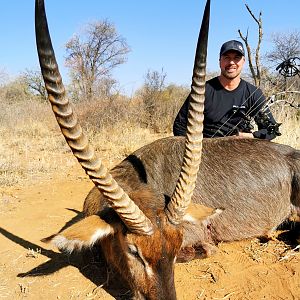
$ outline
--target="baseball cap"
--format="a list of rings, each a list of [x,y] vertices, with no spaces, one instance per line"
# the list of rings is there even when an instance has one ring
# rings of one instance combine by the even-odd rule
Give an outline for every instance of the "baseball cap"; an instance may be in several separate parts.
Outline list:
[[[220,52],[220,56],[221,56],[226,52],[232,50],[236,51],[245,56],[245,53],[244,48],[242,43],[236,40],[232,40],[225,42],[221,47]]]

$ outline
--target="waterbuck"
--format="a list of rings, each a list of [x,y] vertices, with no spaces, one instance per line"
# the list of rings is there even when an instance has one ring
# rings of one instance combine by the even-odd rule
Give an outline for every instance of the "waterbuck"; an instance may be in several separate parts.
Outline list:
[[[132,289],[135,299],[176,299],[174,284],[174,261],[179,260],[190,260],[198,255],[207,256],[214,252],[217,243],[221,241],[231,241],[267,235],[271,232],[294,212],[298,212],[300,200],[300,152],[290,147],[270,142],[252,139],[218,138],[203,141],[203,153],[202,157],[202,131],[206,57],[210,0],[206,4],[196,51],[191,90],[191,99],[187,132],[187,137],[171,137],[158,140],[137,150],[108,172],[100,160],[96,158],[92,148],[89,144],[66,97],[49,35],[43,0],[36,0],[36,37],[40,64],[49,99],[62,132],[74,154],[95,185],[86,198],[83,209],[85,218],[66,229],[45,239],[54,243],[59,249],[70,252],[99,244],[108,263],[115,267],[128,281]]]

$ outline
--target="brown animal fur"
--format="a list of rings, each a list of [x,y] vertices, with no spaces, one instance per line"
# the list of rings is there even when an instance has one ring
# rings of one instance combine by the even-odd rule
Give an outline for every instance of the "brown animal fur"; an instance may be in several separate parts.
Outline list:
[[[215,209],[219,208],[223,211],[204,221],[183,223],[183,241],[182,248],[203,245],[205,252],[214,252],[214,245],[221,241],[231,241],[260,236],[266,236],[271,233],[300,206],[299,180],[300,152],[290,147],[266,141],[251,139],[244,139],[221,138],[205,140],[203,151],[203,158],[192,201]],[[176,137],[171,137],[154,142],[136,151],[112,170],[113,175],[119,183],[129,194],[132,199],[145,211],[164,207],[172,193],[176,183],[180,169],[184,146],[184,138]],[[86,215],[99,213],[105,205],[105,200],[96,188],[93,188],[87,197],[84,204],[84,211]],[[142,191],[144,187],[156,192],[152,200],[143,201],[143,197],[136,197],[140,192],[132,195],[133,190]]]
[[[174,226],[168,220],[164,212],[165,205],[163,201],[157,204],[156,200],[158,196],[150,191],[148,187],[143,183],[138,187],[141,189],[129,193],[131,198],[143,207],[143,211],[149,218],[154,226],[154,233],[148,236],[133,234],[123,225],[120,222],[119,218],[116,214],[104,201],[101,203],[102,209],[99,209],[99,203],[91,202],[89,209],[98,209],[97,214],[86,215],[86,218],[78,222],[57,234],[43,240],[44,241],[54,243],[59,249],[70,252],[74,250],[81,250],[82,247],[90,247],[96,242],[95,237],[96,235],[107,262],[122,274],[122,278],[130,278],[129,284],[135,293],[135,299],[147,299],[151,300],[160,299],[176,299],[176,295],[174,287],[174,264],[175,258],[180,249],[183,239],[181,227]],[[194,216],[198,221],[206,219],[208,215],[212,214],[213,210],[202,205],[194,205],[188,210],[192,211],[198,208]],[[138,285],[139,289],[135,289]],[[90,195],[95,193],[91,192]]]
[[[136,151],[110,171],[113,176],[150,220],[154,227],[154,234],[149,236],[132,234],[121,221],[116,213],[110,208],[102,194],[95,187],[89,192],[84,204],[84,212],[87,219],[94,218],[85,230],[85,220],[58,234],[65,238],[61,244],[67,251],[78,249],[74,240],[81,239],[87,242],[99,227],[112,228],[103,235],[99,234],[99,242],[107,261],[121,272],[124,278],[130,278],[129,283],[134,290],[136,299],[176,299],[174,285],[174,261],[187,261],[197,257],[209,256],[215,252],[217,243],[221,241],[231,241],[262,236],[270,236],[275,229],[292,214],[299,213],[300,201],[299,192],[300,188],[300,152],[290,147],[266,141],[251,139],[238,139],[228,138],[208,139],[204,141],[203,157],[191,205],[188,210],[181,225],[175,226],[168,222],[164,210],[174,189],[180,170],[184,148],[184,137],[171,137],[159,140]],[[49,238],[55,242],[57,235]],[[92,245],[83,242],[81,246]]]
[[[65,96],[65,92],[57,66],[48,31],[43,0],[36,0],[36,27],[37,45],[42,73],[52,107],[64,136],[76,157],[102,193],[94,187],[85,200],[84,211],[86,218],[45,240],[55,242],[57,246],[69,252],[100,243],[107,262],[116,268],[132,287],[136,299],[162,300],[172,300],[177,299],[174,284],[174,263],[176,259],[191,259],[199,253],[210,255],[215,251],[217,242],[229,241],[269,234],[293,212],[299,215],[300,197],[300,152],[289,147],[252,139],[223,139],[207,140],[204,144],[203,159],[192,200],[194,204],[186,211],[190,199],[183,200],[173,197],[170,205],[166,208],[173,193],[180,174],[180,189],[190,189],[182,182],[192,183],[195,177],[191,169],[199,166],[189,166],[190,173],[181,171],[185,139],[172,137],[157,141],[138,150],[114,168],[109,175],[93,153],[92,148],[88,145],[69,103]],[[197,124],[193,118],[189,120],[188,137],[200,134],[205,82],[204,78],[209,18],[209,0],[206,7],[196,52],[196,56],[191,89],[194,112],[189,115],[199,115]],[[190,162],[199,155],[187,151],[185,162]],[[110,202],[114,207],[114,211],[108,204],[103,194],[110,197]],[[116,182],[120,184],[132,200],[119,188]],[[199,136],[193,138],[193,150]],[[118,206],[125,198],[127,205]],[[181,215],[185,214],[182,221]]]
[[[174,279],[174,261],[187,261],[197,257],[209,256],[215,252],[217,243],[221,241],[231,241],[263,236],[268,237],[284,221],[292,215],[299,214],[300,209],[300,152],[290,147],[266,141],[251,139],[220,138],[204,140],[203,157],[191,205],[186,213],[182,223],[176,227],[167,221],[164,210],[174,189],[180,171],[184,148],[184,137],[171,137],[159,140],[136,151],[110,171],[113,176],[150,220],[154,226],[154,234],[150,236],[142,236],[130,233],[113,210],[109,207],[103,195],[95,187],[90,191],[84,203],[84,214],[88,219],[96,215],[112,227],[111,233],[98,238],[107,261],[120,271],[124,278],[130,278],[129,284],[133,287],[136,299],[176,299],[173,283]],[[70,241],[64,241],[64,248],[68,250],[76,245],[75,241],[81,234],[67,236],[67,231],[59,234]],[[78,225],[75,231],[84,230],[84,226]],[[92,236],[93,231],[88,230]],[[55,236],[51,238],[55,241]]]

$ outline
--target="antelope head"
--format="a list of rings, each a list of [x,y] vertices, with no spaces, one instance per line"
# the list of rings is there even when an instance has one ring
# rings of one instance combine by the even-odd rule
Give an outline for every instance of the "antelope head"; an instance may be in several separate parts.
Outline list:
[[[96,215],[89,216],[66,229],[45,239],[54,243],[59,249],[70,252],[99,243],[108,263],[112,264],[128,282],[131,286],[136,299],[177,299],[174,284],[174,263],[182,243],[182,222],[188,215],[188,209],[195,184],[197,174],[201,160],[205,77],[210,1],[207,1],[198,40],[192,79],[190,107],[184,158],[181,172],[173,194],[167,205],[159,207],[153,205],[153,199],[160,196],[150,189],[145,187],[128,195],[113,178],[100,159],[96,157],[93,148],[89,143],[66,96],[65,89],[59,71],[49,33],[43,0],[36,0],[35,17],[36,38],[39,61],[49,100],[58,123],[65,138],[73,153],[89,177],[100,191],[101,197],[105,198],[107,205]],[[198,214],[198,220],[204,219],[213,212],[203,206]]]

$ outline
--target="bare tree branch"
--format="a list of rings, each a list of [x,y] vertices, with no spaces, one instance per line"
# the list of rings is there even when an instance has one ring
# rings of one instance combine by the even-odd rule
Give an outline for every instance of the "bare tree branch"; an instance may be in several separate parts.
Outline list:
[[[266,55],[266,57],[269,62],[278,64],[284,61],[293,57],[300,57],[300,33],[299,29],[289,33],[275,33],[273,34],[271,39],[274,45],[273,49],[269,52]]]
[[[262,40],[263,35],[262,22],[262,12],[259,13],[259,18],[257,19],[247,4],[245,4],[246,7],[249,13],[256,23],[257,23],[258,27],[258,41],[257,46],[255,52],[255,67],[253,64],[251,47],[248,41],[248,31],[247,29],[247,34],[245,38],[241,31],[239,28],[238,32],[244,43],[246,47],[248,56],[248,62],[252,77],[256,86],[260,86],[261,80],[261,74],[260,53],[260,48]]]
[[[45,88],[44,83],[41,72],[38,70],[32,70],[26,69],[25,72],[22,73],[21,78],[22,82],[26,85],[31,93],[39,95],[43,100],[47,100],[47,93]]]
[[[259,21],[252,12],[248,5],[246,3],[245,5],[248,11],[252,17],[256,22],[259,26],[260,24],[260,22]],[[261,12],[260,15],[261,17]]]
[[[124,63],[127,59],[126,55],[130,50],[124,38],[117,33],[114,25],[105,20],[105,21],[91,23],[86,27],[84,36],[80,37],[76,35],[66,43],[66,47],[68,55],[66,59],[66,65],[70,68],[73,84],[77,86],[82,97],[89,99],[93,97],[98,89],[96,86],[100,82],[109,82],[100,79],[109,77],[112,70],[119,65]]]
[[[259,79],[258,85],[260,85],[261,79],[261,72],[260,55],[260,48],[262,40],[263,35],[262,24],[262,12],[260,12],[259,16],[259,20],[257,21],[256,17],[255,19],[258,25],[258,41],[256,49],[255,62],[256,60],[256,69],[257,75],[258,81]]]

